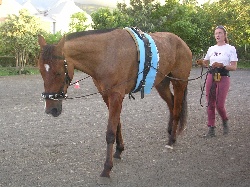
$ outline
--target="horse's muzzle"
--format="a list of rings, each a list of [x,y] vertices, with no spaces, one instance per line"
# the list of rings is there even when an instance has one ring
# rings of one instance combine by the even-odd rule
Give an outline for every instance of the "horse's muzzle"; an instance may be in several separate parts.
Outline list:
[[[53,117],[57,117],[61,114],[61,110],[56,109],[58,108],[54,108],[49,111],[47,109],[46,111],[47,114],[51,114]]]
[[[47,106],[45,108],[45,112],[48,114],[50,114],[54,117],[58,117],[62,112],[62,101],[56,101],[56,104],[54,101],[54,105]],[[46,105],[47,105],[48,100],[47,102],[46,100]]]

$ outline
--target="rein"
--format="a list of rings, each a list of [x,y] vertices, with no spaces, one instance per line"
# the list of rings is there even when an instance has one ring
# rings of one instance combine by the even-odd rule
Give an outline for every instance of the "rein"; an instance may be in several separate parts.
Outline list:
[[[94,93],[81,96],[77,96],[73,98],[73,97],[71,98],[67,97],[67,99],[82,98],[98,94],[105,93],[105,92],[110,90],[121,85],[125,84],[130,81],[135,79],[133,78],[131,78],[118,84],[105,90],[98,92],[96,92]],[[76,84],[76,83],[81,81],[90,77],[91,76],[88,76],[84,78],[71,84],[70,85],[70,86]],[[142,73],[144,72],[144,70],[142,71],[137,74],[137,76]],[[129,95],[132,96],[133,99],[135,99],[131,94]]]
[[[58,93],[48,93],[44,92],[40,95],[43,99],[56,100],[56,101],[66,99],[82,98],[98,94],[105,93],[105,92],[121,85],[125,84],[130,81],[135,79],[136,78],[131,78],[118,84],[105,90],[86,95],[81,96],[77,96],[73,98],[69,98],[67,94],[66,94],[62,91]],[[151,68],[153,68],[159,73],[165,77],[168,77],[169,79],[181,81],[191,81],[196,80],[203,77],[203,76],[209,72],[209,70],[204,73],[202,73],[203,71],[203,67],[202,70],[201,75],[195,78],[189,79],[185,79],[187,80],[172,77],[164,74],[161,72],[156,68],[151,65],[145,68],[140,72],[137,75],[138,78],[138,75],[147,71]],[[53,56],[54,58],[59,59],[64,59],[64,67],[65,75],[64,84],[71,86],[77,83],[90,77],[91,76],[88,76],[73,83],[71,83],[71,78],[69,77],[68,70],[68,66],[67,62],[63,57],[57,56]],[[129,97],[131,100],[131,98],[135,99],[135,97],[131,94],[133,93],[129,93]],[[200,101],[201,104],[201,102],[202,97],[204,89],[203,87]]]
[[[68,97],[64,99],[73,99],[78,98],[76,99],[87,97],[98,94],[105,93],[105,92],[121,85],[125,84],[130,81],[135,79],[133,78],[131,78],[118,84],[112,87],[102,91],[89,94],[80,96],[72,97],[70,98]],[[203,69],[202,67],[201,75],[195,78],[189,79],[185,79],[187,80],[172,77],[164,74],[159,71],[158,69],[151,66],[150,67],[146,67],[148,68],[152,67],[152,68],[156,69],[157,73],[158,72],[165,77],[167,77],[173,80],[186,81],[191,81],[196,80],[201,78],[209,72],[209,70],[208,70],[204,73],[203,74]],[[90,77],[91,76],[88,76],[75,82],[74,83],[70,83],[70,86],[75,84]],[[135,98],[130,92],[129,96],[130,100],[131,98],[135,99]],[[201,104],[202,94],[203,96],[204,86],[203,89],[201,87],[202,92],[200,102]],[[145,71],[145,68],[144,70],[138,73],[137,76]]]
[[[210,70],[209,68],[208,71],[207,70],[205,80],[203,86],[201,86],[201,92],[200,99],[200,103],[201,107],[203,107],[202,102],[202,98],[204,94],[203,95],[205,87],[207,79],[208,73]],[[202,66],[201,77],[202,78],[203,67]]]
[[[165,77],[167,77],[173,80],[177,80],[185,82],[196,80],[203,77],[205,75],[210,71],[208,70],[204,73],[202,73],[203,71],[203,67],[202,69],[201,75],[195,78],[189,79],[187,79],[183,80],[185,79],[176,78],[166,75],[161,72],[156,68],[152,67],[152,68],[156,69],[157,73],[158,72]]]
[[[208,102],[206,107],[208,107],[210,104],[210,98],[212,94],[213,90],[214,92],[217,86],[215,83],[214,77],[214,73],[216,73],[216,71],[213,72],[212,70],[213,77],[212,84],[212,85],[209,92],[209,97]],[[203,88],[201,85],[201,90],[200,103],[201,107],[205,107],[202,105],[201,99],[202,101],[202,96],[205,94],[203,94],[205,87],[206,83],[209,70],[211,73],[212,68],[211,70],[210,66],[207,72],[203,86]],[[216,97],[216,99],[216,104],[218,101]],[[218,88],[218,93],[219,91],[219,86]],[[202,70],[203,72],[203,68],[202,66]]]
[[[90,77],[91,76],[87,76],[87,77],[81,79],[74,82],[74,83],[70,83],[69,87],[70,86],[77,84],[75,83],[80,83],[79,82],[84,80]]]

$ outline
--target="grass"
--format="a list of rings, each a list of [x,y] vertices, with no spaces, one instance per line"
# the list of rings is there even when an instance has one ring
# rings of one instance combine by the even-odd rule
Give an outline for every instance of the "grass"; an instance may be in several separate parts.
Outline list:
[[[249,60],[247,61],[239,61],[237,65],[238,68],[245,69],[250,69],[250,61]]]
[[[20,75],[19,68],[11,67],[0,67],[0,76],[5,76]],[[21,74],[24,75],[32,75],[39,74],[39,69],[35,67],[27,67],[21,71]]]
[[[6,76],[19,75],[19,68],[11,67],[0,67],[0,76]],[[25,68],[22,72],[21,70],[21,74],[30,75],[35,75],[40,73],[38,68],[36,67],[25,67]],[[238,68],[241,69],[250,69],[250,62],[249,60],[247,61],[239,61],[238,64]]]

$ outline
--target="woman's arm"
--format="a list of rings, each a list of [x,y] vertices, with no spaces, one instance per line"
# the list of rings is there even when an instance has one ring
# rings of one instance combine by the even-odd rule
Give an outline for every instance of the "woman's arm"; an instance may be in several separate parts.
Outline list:
[[[237,68],[237,61],[233,61],[229,63],[231,64],[230,65],[224,66],[223,63],[219,63],[217,62],[213,63],[212,67],[215,68],[223,68],[223,66],[226,70],[231,71],[235,71]]]
[[[226,66],[225,65],[225,69],[229,71],[235,71],[237,68],[237,61],[233,61],[229,63],[231,64]]]

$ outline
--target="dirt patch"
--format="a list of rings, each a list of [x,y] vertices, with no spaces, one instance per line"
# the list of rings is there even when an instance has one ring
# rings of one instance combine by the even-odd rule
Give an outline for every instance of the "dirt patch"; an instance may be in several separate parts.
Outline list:
[[[178,137],[176,145],[172,151],[165,148],[167,141],[167,131],[168,109],[154,89],[150,95],[141,100],[139,94],[135,94],[137,100],[129,100],[127,96],[124,101],[121,119],[125,146],[125,150],[120,161],[115,161],[110,180],[104,182],[100,180],[99,176],[103,168],[106,148],[105,135],[108,112],[99,94],[80,99],[67,100],[63,104],[63,112],[60,117],[54,118],[44,113],[44,101],[39,98],[44,86],[40,75],[0,77],[1,88],[0,93],[1,106],[0,123],[0,186],[61,186],[84,186],[93,187],[97,186],[132,187],[152,187],[179,186],[206,187],[219,186],[226,187],[230,186],[247,187],[250,183],[250,125],[249,121],[250,103],[250,71],[239,70],[231,73],[231,86],[227,100],[227,108],[230,120],[230,132],[229,136],[223,136],[219,116],[217,120],[216,137],[211,139],[205,139],[200,136],[207,131],[206,122],[206,108],[200,106],[200,86],[204,83],[199,80],[191,81],[189,85],[188,102],[189,114],[188,125],[183,135]],[[69,88],[69,96],[72,97],[94,93],[96,90],[91,79],[80,82],[80,89]],[[190,78],[200,76],[200,69],[192,69]],[[85,77],[83,73],[77,72],[73,80]],[[206,105],[205,98],[201,102]]]

